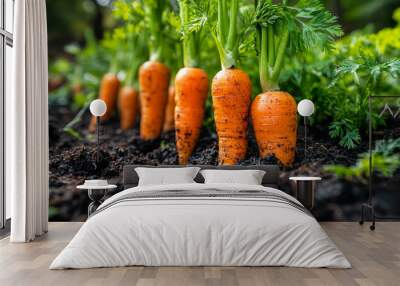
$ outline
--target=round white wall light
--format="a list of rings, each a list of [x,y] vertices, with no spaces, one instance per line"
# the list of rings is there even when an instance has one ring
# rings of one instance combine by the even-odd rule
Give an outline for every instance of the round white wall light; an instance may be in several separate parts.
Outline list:
[[[312,101],[308,99],[304,99],[299,102],[297,107],[298,113],[302,116],[306,117],[310,116],[314,113],[315,109],[314,105]]]
[[[90,105],[90,110],[91,114],[97,117],[103,116],[106,113],[107,109],[106,103],[103,100],[99,99],[95,99],[97,100],[93,100]]]

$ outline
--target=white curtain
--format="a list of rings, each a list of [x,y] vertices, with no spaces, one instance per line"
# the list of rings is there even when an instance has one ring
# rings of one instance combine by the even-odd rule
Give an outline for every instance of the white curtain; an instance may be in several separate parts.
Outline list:
[[[11,191],[11,233],[10,242],[28,242],[48,231],[48,226],[48,89],[47,30],[45,0],[16,0],[15,4],[14,33],[14,47],[13,92],[6,100],[6,185]]]

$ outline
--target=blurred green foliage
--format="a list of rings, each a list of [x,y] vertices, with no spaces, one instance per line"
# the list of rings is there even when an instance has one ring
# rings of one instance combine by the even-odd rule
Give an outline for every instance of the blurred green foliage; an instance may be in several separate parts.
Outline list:
[[[85,40],[84,32],[90,28],[98,39],[104,36],[102,32],[112,27],[113,22],[110,16],[110,11],[109,7],[103,7],[97,4],[97,0],[46,0],[48,31],[49,55],[53,57],[63,53],[63,48],[67,43],[76,42],[82,44]]]
[[[400,0],[324,0],[325,4],[339,17],[340,23],[344,29],[345,32],[349,33],[357,29],[361,29],[368,25],[372,25],[377,31],[383,28],[394,24],[392,17],[391,18],[393,12],[400,4]]]
[[[317,111],[312,123],[319,125],[328,125],[331,137],[339,140],[339,144],[350,149],[356,147],[367,130],[368,108],[368,95],[397,95],[400,91],[399,85],[400,65],[400,50],[399,46],[400,30],[400,25],[393,28],[387,28],[372,34],[368,29],[356,31],[337,42],[333,51],[321,51],[317,49],[310,53],[294,58],[286,68],[282,87],[287,90],[298,99],[308,98],[314,101]],[[373,128],[384,123],[383,119],[376,114],[372,114]]]
[[[400,166],[400,138],[396,139],[382,140],[376,142],[376,146],[372,153],[371,160],[372,158],[372,172],[385,177],[391,177]],[[342,178],[351,181],[357,181],[365,184],[368,182],[369,174],[369,153],[361,154],[357,162],[354,166],[332,165],[325,166],[325,171],[333,173],[340,178]]]
[[[68,43],[73,42],[84,43],[84,32],[87,28],[93,30],[96,37],[101,38],[104,31],[110,30],[114,24],[109,7],[104,7],[98,4],[98,2],[105,2],[94,0],[46,0],[49,38],[49,51],[51,55],[56,55],[63,52],[63,46]],[[394,9],[400,5],[400,0],[324,0],[325,5],[338,17],[341,24],[346,32],[350,32],[356,29],[362,28],[369,24],[373,25],[377,30],[394,24],[393,19],[391,17]],[[177,7],[176,0],[169,0],[175,8]]]

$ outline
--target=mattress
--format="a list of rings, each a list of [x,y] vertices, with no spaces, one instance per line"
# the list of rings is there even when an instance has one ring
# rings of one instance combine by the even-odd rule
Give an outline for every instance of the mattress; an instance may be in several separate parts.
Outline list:
[[[350,263],[327,235],[312,215],[294,198],[279,190],[263,186],[232,184],[194,184],[144,186],[128,189],[109,198],[100,207],[84,224],[72,240],[50,265],[50,269],[110,267],[141,265],[148,266],[276,266],[311,267],[350,268]]]

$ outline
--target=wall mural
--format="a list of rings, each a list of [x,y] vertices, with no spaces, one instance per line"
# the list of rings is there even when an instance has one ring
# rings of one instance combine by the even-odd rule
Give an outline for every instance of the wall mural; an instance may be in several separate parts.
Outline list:
[[[86,179],[104,178],[119,186],[114,192],[122,190],[120,173],[125,164],[172,165],[199,164],[203,165],[232,164],[246,165],[277,164],[281,167],[281,188],[288,193],[293,193],[293,184],[288,177],[303,175],[322,177],[318,185],[313,213],[319,220],[359,220],[362,203],[373,202],[377,217],[400,217],[400,102],[400,45],[400,9],[394,13],[395,27],[374,31],[365,29],[344,35],[335,17],[316,1],[310,1],[314,10],[297,4],[271,4],[267,1],[236,7],[232,4],[224,19],[205,1],[159,1],[158,5],[119,0],[114,2],[110,17],[116,24],[99,40],[90,30],[86,31],[84,44],[68,44],[63,55],[51,59],[49,84],[50,136],[50,220],[85,220],[88,202],[87,194],[74,188]],[[374,192],[369,201],[369,185]],[[286,9],[285,5],[291,5],[297,9]]]

